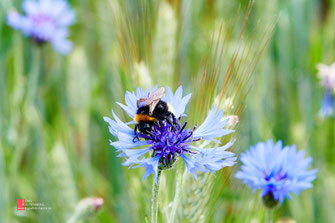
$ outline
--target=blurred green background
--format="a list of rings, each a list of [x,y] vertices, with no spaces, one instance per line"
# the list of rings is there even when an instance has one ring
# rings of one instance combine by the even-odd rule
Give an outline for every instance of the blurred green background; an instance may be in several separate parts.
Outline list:
[[[79,200],[85,197],[102,197],[106,204],[94,215],[87,218],[83,222],[144,222],[150,211],[152,176],[142,183],[143,169],[127,169],[121,165],[122,160],[109,144],[110,134],[102,116],[111,116],[111,108],[125,121],[126,116],[115,102],[124,102],[124,91],[135,91],[136,87],[163,86],[168,85],[175,90],[181,84],[184,88],[184,94],[194,93],[187,111],[193,124],[202,122],[218,91],[222,98],[218,99],[229,115],[239,115],[238,131],[233,137],[238,139],[233,150],[238,154],[257,142],[271,138],[275,140],[282,139],[285,145],[296,144],[298,149],[306,149],[306,154],[313,157],[313,168],[319,168],[318,177],[313,188],[303,192],[274,211],[275,221],[288,222],[335,222],[335,117],[324,119],[317,117],[324,90],[318,84],[316,64],[321,63],[329,64],[335,61],[335,0],[281,0],[255,1],[241,39],[239,34],[248,11],[249,1],[209,0],[192,1],[188,0],[155,1],[137,0],[71,0],[70,4],[76,12],[77,22],[71,28],[71,39],[74,43],[74,50],[67,56],[59,56],[49,45],[39,48],[19,32],[12,29],[6,25],[6,13],[11,8],[21,9],[21,0],[1,0],[0,6],[0,222],[64,222],[72,215]],[[197,182],[189,176],[183,184],[182,196],[177,212],[176,222],[265,222],[266,212],[257,193],[253,193],[232,176],[239,169],[237,164],[234,168],[226,168],[215,176],[202,174]],[[172,170],[166,171],[161,187],[159,220],[166,223],[173,199],[177,170],[183,168],[179,164]],[[16,199],[29,199],[53,208],[49,211],[16,211]],[[223,84],[228,74],[227,68],[232,62],[235,52],[249,47],[254,53],[244,59],[240,54],[236,55],[243,69],[240,73],[235,63],[233,78],[227,81],[228,87]],[[252,75],[247,70],[255,65],[254,56],[272,35]],[[231,32],[232,36],[223,47],[217,37],[221,30],[222,37]],[[229,97],[233,97],[233,106],[227,109],[224,105]],[[224,52],[223,58],[213,54],[215,47]],[[223,70],[223,74],[217,75],[215,70]],[[219,84],[214,81],[210,77],[216,77]],[[238,95],[243,95],[242,100],[238,100]],[[273,20],[278,22],[271,26]]]

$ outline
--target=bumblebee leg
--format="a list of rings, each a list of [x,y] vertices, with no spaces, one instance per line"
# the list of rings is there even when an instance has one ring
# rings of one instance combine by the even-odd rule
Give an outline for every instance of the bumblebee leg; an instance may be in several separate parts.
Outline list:
[[[134,144],[136,141],[135,139],[137,139],[138,142],[140,140],[138,135],[139,135],[138,131],[138,127],[139,126],[135,125],[134,132],[135,137],[133,139]]]
[[[139,135],[140,134],[136,133],[134,138],[133,139],[134,144],[135,142],[140,141],[139,136]]]
[[[172,120],[171,120],[175,126],[177,123],[176,122],[177,120],[175,116],[172,112],[168,112],[166,116],[168,118],[166,119],[172,118]]]
[[[170,111],[170,116],[171,116],[174,124],[176,124],[176,119],[175,115],[171,112]]]
[[[166,120],[168,123],[168,125],[169,123],[175,133],[176,131],[175,127],[171,120],[167,117]]]

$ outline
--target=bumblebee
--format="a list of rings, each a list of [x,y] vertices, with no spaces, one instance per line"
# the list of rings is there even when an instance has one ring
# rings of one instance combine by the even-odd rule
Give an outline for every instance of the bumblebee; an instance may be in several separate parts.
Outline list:
[[[162,120],[166,120],[172,127],[173,125],[170,118],[175,121],[175,117],[172,110],[171,106],[167,103],[161,100],[166,90],[162,87],[153,92],[146,98],[142,98],[137,101],[137,105],[138,111],[137,109],[136,115],[134,119],[138,124],[136,124],[134,130],[135,136],[133,140],[138,139],[139,141],[139,133],[147,135],[150,135],[151,130],[153,124],[157,121]]]

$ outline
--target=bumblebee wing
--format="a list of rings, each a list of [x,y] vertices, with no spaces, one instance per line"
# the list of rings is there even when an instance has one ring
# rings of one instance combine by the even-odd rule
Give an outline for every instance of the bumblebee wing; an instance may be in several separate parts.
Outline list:
[[[149,106],[149,114],[152,115],[153,111],[160,100],[160,99],[153,101]]]
[[[153,102],[158,101],[163,97],[165,90],[164,88],[160,88],[158,89],[149,96],[146,100],[145,105],[151,105]]]
[[[151,105],[154,101],[158,100],[159,101],[163,96],[165,92],[165,89],[163,87],[156,90],[150,94],[149,92],[147,98],[141,98],[137,100],[137,108],[139,108],[143,106]],[[155,107],[158,102],[153,106]]]
[[[163,96],[165,92],[165,90],[162,86],[162,88],[160,88],[153,92],[146,101],[145,105],[149,105],[150,114],[152,114],[153,111],[156,106],[160,100]]]
[[[153,101],[160,100],[163,96],[165,92],[165,89],[162,87],[160,88],[155,91],[151,93],[146,102],[146,105],[148,105],[152,103]]]

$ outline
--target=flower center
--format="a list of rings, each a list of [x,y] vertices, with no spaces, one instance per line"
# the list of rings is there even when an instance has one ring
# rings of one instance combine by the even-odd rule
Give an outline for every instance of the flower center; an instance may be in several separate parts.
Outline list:
[[[269,174],[265,176],[265,180],[268,181],[272,180],[270,179],[275,179],[275,181],[285,180],[288,176],[287,177],[287,173],[282,170],[279,171],[275,173],[273,170],[270,174]]]
[[[52,18],[50,16],[40,13],[41,14],[37,14],[33,16],[32,15],[32,20],[35,25],[40,26],[44,25],[52,21]]]
[[[41,13],[37,13],[39,14],[32,15],[31,18],[33,25],[35,28],[35,30],[33,34],[33,40],[38,44],[42,44],[49,40],[50,39],[50,35],[52,35],[51,26],[48,24],[51,24],[53,20],[51,16]]]
[[[193,139],[193,132],[195,128],[191,129],[186,129],[187,122],[186,121],[182,127],[180,123],[180,117],[178,120],[174,120],[171,124],[167,121],[162,121],[162,120],[155,122],[150,133],[146,135],[142,134],[141,133],[141,137],[151,144],[153,149],[153,156],[161,156],[160,163],[167,167],[171,167],[176,160],[177,156],[184,153],[195,153],[189,150],[189,146],[193,141],[197,141],[200,139]]]

